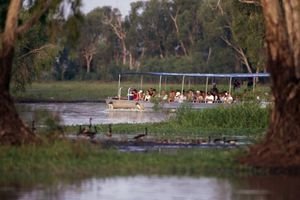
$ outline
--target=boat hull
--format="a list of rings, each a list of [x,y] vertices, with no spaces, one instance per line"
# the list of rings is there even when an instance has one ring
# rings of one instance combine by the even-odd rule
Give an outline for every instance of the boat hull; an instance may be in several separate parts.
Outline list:
[[[155,109],[166,109],[175,110],[183,106],[185,106],[189,107],[193,109],[203,109],[220,107],[229,105],[231,104],[219,103],[196,103],[188,102],[182,103],[174,102],[166,103],[168,102],[162,103],[155,103],[144,101],[123,100],[121,99],[106,99],[106,103],[108,106],[109,110],[116,110],[120,109],[131,110],[139,110],[139,111]]]

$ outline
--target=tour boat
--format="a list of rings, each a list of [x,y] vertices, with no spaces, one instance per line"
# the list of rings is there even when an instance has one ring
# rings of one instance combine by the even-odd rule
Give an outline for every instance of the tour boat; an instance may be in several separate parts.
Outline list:
[[[137,75],[141,76],[141,80],[140,89],[142,88],[144,76],[159,76],[159,82],[157,95],[159,98],[162,90],[162,77],[176,76],[182,78],[181,91],[182,95],[184,90],[185,84],[185,79],[188,77],[193,77],[206,78],[205,94],[209,93],[208,92],[208,84],[209,78],[229,78],[229,84],[228,93],[231,94],[232,90],[232,78],[248,78],[267,77],[271,76],[267,73],[255,73],[251,74],[247,73],[235,73],[219,74],[197,73],[178,73],[156,72],[150,72],[134,73],[128,72],[130,73],[125,73],[119,74],[118,87],[118,92],[117,96],[113,97],[109,97],[105,100],[109,110],[126,110],[141,111],[155,109],[168,109],[175,110],[181,107],[186,106],[193,109],[203,109],[228,106],[235,103],[235,100],[229,103],[225,101],[210,101],[204,100],[200,102],[187,102],[189,101],[178,102],[158,101],[132,100],[131,93],[132,88],[128,88],[126,96],[122,96],[121,91],[122,91],[121,82],[121,76]],[[255,86],[255,81],[253,81],[253,90]]]

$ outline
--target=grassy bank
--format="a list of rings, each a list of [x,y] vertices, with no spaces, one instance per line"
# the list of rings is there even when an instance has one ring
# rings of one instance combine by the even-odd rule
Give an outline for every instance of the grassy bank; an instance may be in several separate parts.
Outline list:
[[[130,153],[120,152],[115,149],[106,149],[99,144],[95,145],[85,141],[72,142],[65,140],[57,139],[50,142],[46,139],[44,143],[37,145],[27,145],[18,147],[10,146],[0,146],[0,174],[5,174],[5,176],[0,176],[0,183],[12,183],[16,182],[26,185],[40,183],[50,183],[63,180],[100,176],[134,175],[138,174],[153,175],[188,175],[195,176],[199,175],[230,176],[250,174],[253,173],[252,169],[240,165],[236,158],[244,154],[245,149],[184,149],[173,151],[167,150],[143,153]],[[261,109],[256,105],[250,104],[224,109],[212,109],[200,111],[194,111],[187,108],[182,108],[179,112],[177,116],[168,122],[149,124],[119,124],[113,126],[113,133],[128,134],[133,134],[143,132],[146,126],[151,136],[168,138],[177,137],[209,136],[207,135],[214,134],[213,136],[223,136],[224,134],[241,135],[260,137],[266,129],[266,124],[268,113],[266,109]],[[79,127],[63,127],[67,132],[76,132]],[[107,131],[107,125],[98,125],[101,134]],[[56,131],[52,129],[52,132],[45,135],[51,136]]]
[[[229,172],[246,169],[236,163],[234,157],[241,152],[237,150],[180,150],[176,152],[128,153],[119,152],[112,149],[106,150],[92,144],[81,142],[72,143],[68,141],[55,141],[57,142],[34,146],[10,147],[4,146],[0,146],[0,174],[5,174],[5,176],[0,176],[0,182],[10,182],[15,180],[29,182],[49,182],[64,178],[80,178],[92,176],[128,175],[139,174],[158,174],[165,175],[169,174],[178,175],[197,175],[204,174],[225,175]]]
[[[102,100],[110,96],[116,96],[118,91],[118,82],[108,82],[86,81],[59,81],[55,82],[35,82],[30,85],[28,85],[25,91],[13,92],[14,97],[19,100],[26,100],[41,101],[45,100],[58,101],[93,101]],[[249,100],[254,99],[259,96],[263,99],[269,99],[269,87],[266,85],[258,85],[254,93],[245,86],[244,86],[238,90],[233,92],[233,96],[241,100]],[[128,87],[140,89],[140,85],[139,80],[135,82],[122,82],[122,95],[126,96],[127,91]],[[162,89],[167,91],[172,90],[181,89],[181,83],[177,84],[167,84],[166,86],[162,86]],[[205,85],[200,85],[186,84],[184,90],[192,89],[197,90],[201,90],[205,91]],[[152,87],[158,89],[158,82],[153,82],[151,83],[144,83],[143,88],[144,90]],[[217,85],[220,91],[224,90],[228,90],[228,85]]]

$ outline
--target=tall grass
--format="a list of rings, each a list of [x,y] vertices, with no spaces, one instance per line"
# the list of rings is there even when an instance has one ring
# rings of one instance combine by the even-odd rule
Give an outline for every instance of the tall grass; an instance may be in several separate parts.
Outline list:
[[[240,104],[229,107],[198,110],[194,110],[184,106],[180,108],[174,117],[167,121],[158,123],[130,124],[116,124],[112,125],[113,134],[136,134],[145,132],[146,127],[149,134],[156,137],[193,137],[222,136],[248,136],[256,138],[263,136],[267,128],[268,124],[270,109],[268,108],[262,108],[257,104]],[[97,125],[100,134],[106,133],[108,130],[108,125],[103,125]],[[73,133],[79,130],[79,126],[69,126],[64,129],[68,132]]]
[[[198,127],[210,129],[219,128],[219,127],[236,129],[237,128],[266,128],[268,120],[268,112],[265,108],[261,108],[256,104],[250,104],[246,103],[244,104],[238,105],[230,107],[222,107],[210,109],[205,109],[198,111],[192,110],[188,108],[183,107],[178,110],[176,117],[175,122],[185,127]]]
[[[82,178],[92,176],[132,175],[133,174],[162,174],[185,175],[199,175],[205,173],[222,173],[226,174],[226,170],[235,170],[243,168],[235,162],[234,157],[242,152],[238,150],[179,150],[175,152],[168,151],[164,152],[132,153],[122,153],[112,149],[108,150],[92,144],[83,142],[57,141],[53,143],[49,143],[41,145],[28,145],[19,147],[5,146],[0,147],[0,175],[0,183],[6,183],[15,181],[28,183],[41,182],[51,182],[65,178]],[[220,169],[225,170],[220,172]]]

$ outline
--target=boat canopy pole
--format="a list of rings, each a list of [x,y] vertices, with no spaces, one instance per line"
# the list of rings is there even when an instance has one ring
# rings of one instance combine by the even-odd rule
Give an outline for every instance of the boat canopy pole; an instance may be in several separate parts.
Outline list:
[[[186,76],[183,76],[182,81],[182,82],[181,94],[183,94],[184,87],[185,77]]]
[[[253,81],[252,79],[253,83],[253,93],[255,90],[256,78],[257,77],[253,77]]]
[[[118,97],[120,100],[121,96],[121,74],[119,74],[118,85]]]
[[[232,77],[230,77],[229,86],[229,94],[231,94],[232,86]]]
[[[159,84],[159,90],[158,97],[160,97],[161,93],[161,85],[162,79],[162,75],[160,75]]]
[[[140,90],[143,90],[143,75],[141,75],[141,81],[140,86]]]
[[[167,76],[165,76],[165,77],[164,90],[167,91]]]
[[[205,95],[207,95],[208,89],[208,77],[209,79],[208,75],[206,78],[206,82]]]

